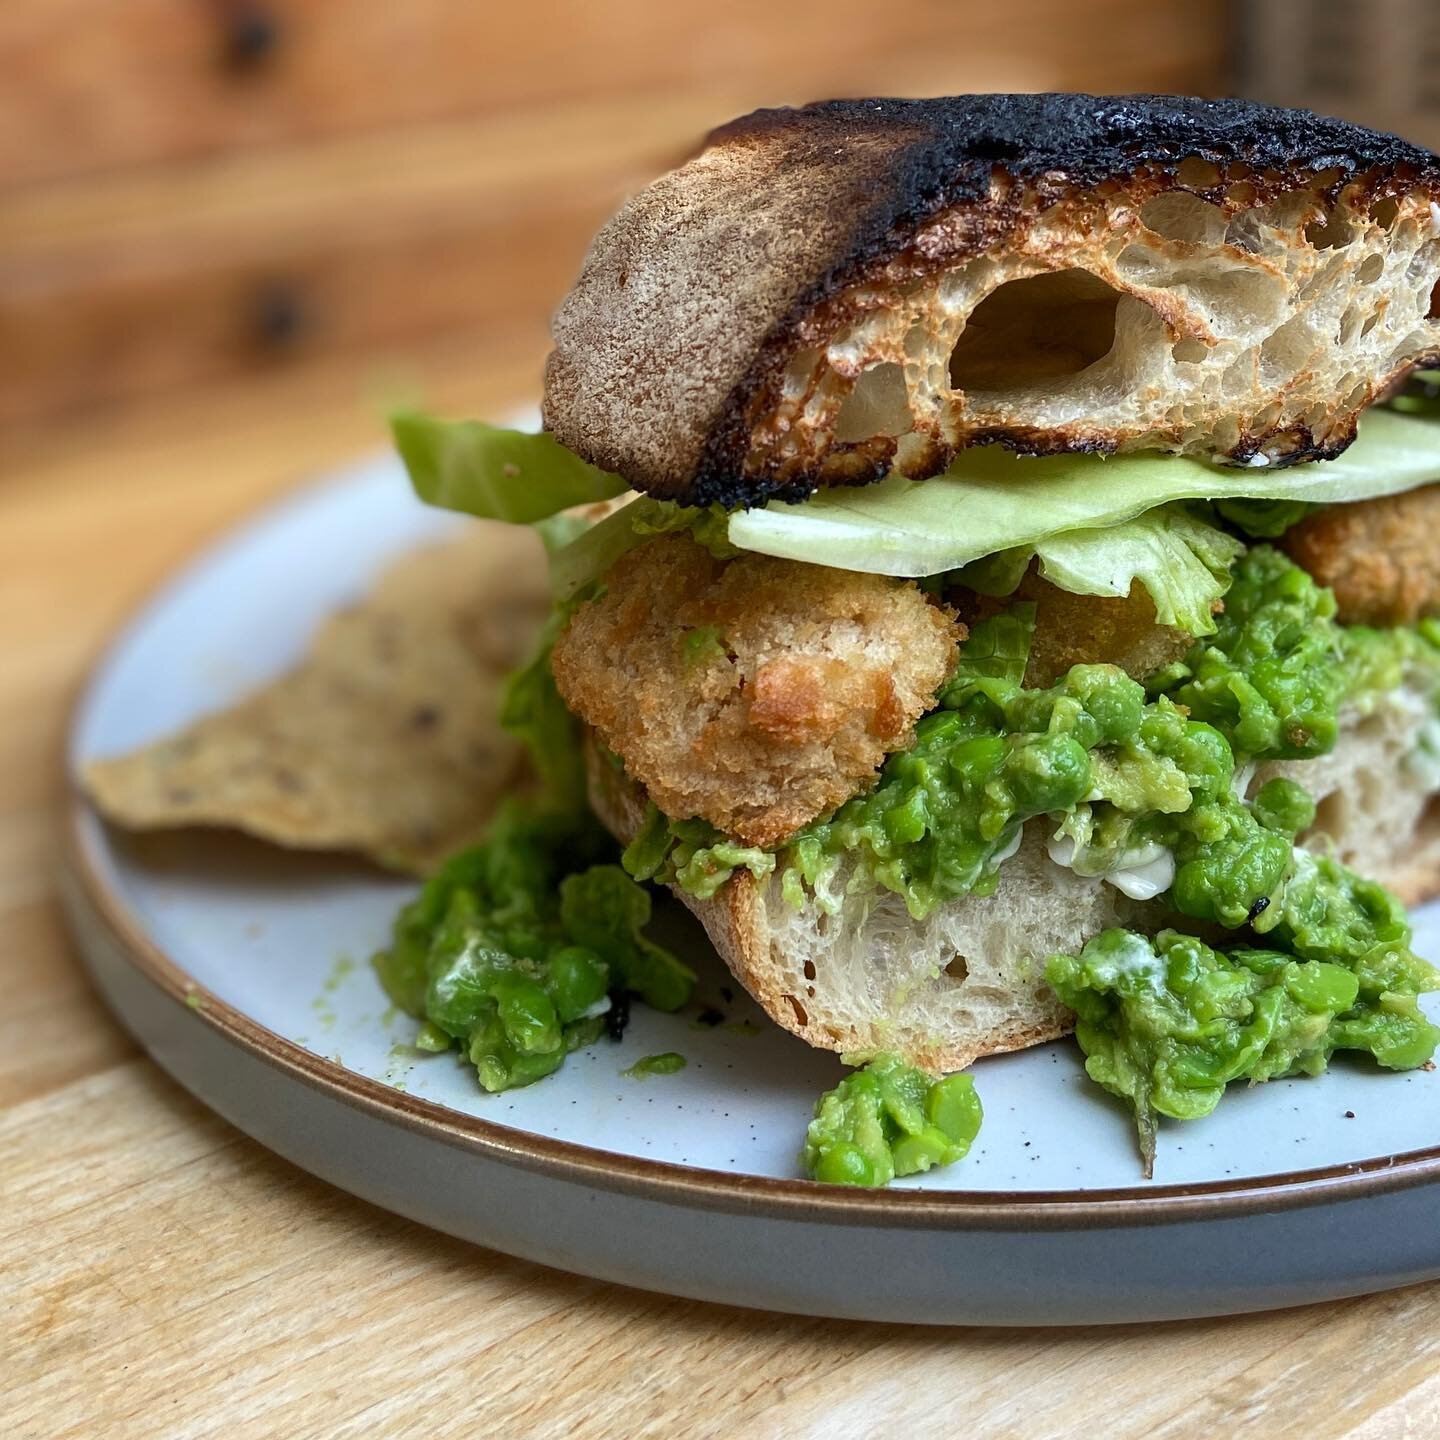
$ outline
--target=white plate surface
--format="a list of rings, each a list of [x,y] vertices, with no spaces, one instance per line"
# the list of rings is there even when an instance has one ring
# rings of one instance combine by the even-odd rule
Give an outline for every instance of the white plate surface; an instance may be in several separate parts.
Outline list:
[[[742,1177],[797,1178],[797,1151],[815,1096],[841,1075],[841,1066],[772,1026],[734,986],[696,928],[678,913],[666,917],[674,943],[701,974],[700,999],[728,1017],[718,1028],[638,1009],[622,1044],[602,1042],[538,1085],[492,1098],[481,1092],[470,1070],[449,1057],[421,1057],[408,1048],[414,1023],[389,1009],[368,964],[413,885],[343,859],[289,854],[234,837],[194,834],[136,838],[115,834],[86,813],[79,821],[91,886],[107,891],[133,925],[202,991],[332,1067],[512,1131],[521,1150],[530,1136],[569,1142],[604,1156],[626,1156]],[[202,558],[154,600],[115,643],[79,709],[72,737],[72,762],[126,750],[224,704],[293,663],[320,618],[358,595],[389,557],[444,532],[454,522],[415,503],[396,463],[378,459],[276,506]],[[975,1073],[987,1120],[970,1158],[955,1168],[901,1182],[894,1189],[984,1194],[1129,1190],[1133,1196],[1306,1171],[1368,1166],[1440,1144],[1440,1074],[1392,1075],[1342,1060],[1324,1077],[1234,1089],[1212,1118],[1164,1128],[1154,1186],[1142,1181],[1127,1113],[1084,1078],[1079,1050],[1068,1041],[980,1063]],[[217,1063],[198,1054],[177,1060],[182,1043],[161,1061],[247,1129],[258,1126],[185,1068]],[[621,1073],[641,1056],[662,1050],[681,1051],[689,1065],[680,1074],[637,1081]],[[302,1153],[285,1137],[265,1136],[301,1162],[366,1194],[367,1186]],[[1440,955],[1440,906],[1418,916],[1421,952]],[[111,964],[95,963],[103,987],[146,1041],[143,1018],[127,1011]],[[419,1178],[405,1212],[463,1231],[429,1207]],[[525,1254],[536,1247],[481,1227],[474,1237]],[[696,1294],[695,1285],[664,1275],[641,1282]],[[856,1310],[795,1293],[795,1308]],[[583,1254],[560,1262],[606,1274],[605,1266]],[[1282,1302],[1259,1292],[1221,1308]],[[723,1297],[775,1304],[776,1294],[758,1291]],[[203,1007],[166,1026],[202,1024]],[[1121,1318],[1090,1305],[1078,1318]],[[982,1298],[963,1314],[986,1314]]]

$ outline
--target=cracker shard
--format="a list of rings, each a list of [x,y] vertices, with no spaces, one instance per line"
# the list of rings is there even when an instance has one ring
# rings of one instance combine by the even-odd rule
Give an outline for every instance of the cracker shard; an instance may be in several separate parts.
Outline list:
[[[298,668],[243,700],[137,752],[87,765],[82,784],[107,820],[141,831],[196,825],[233,827],[293,848],[357,851],[387,865],[425,873],[452,851],[478,838],[501,796],[521,780],[524,768],[518,745],[495,722],[502,677],[526,657],[547,607],[543,560],[529,536],[476,524],[461,539],[409,555],[386,572],[369,598],[327,620]]]
[[[871,479],[892,468],[919,479],[939,472],[961,446],[996,440],[1022,452],[1164,450],[1277,464],[1337,454],[1353,439],[1357,414],[1411,367],[1440,355],[1431,296],[1440,277],[1440,159],[1425,149],[1345,122],[1253,103],[1150,96],[994,95],[931,100],[842,101],[752,114],[716,131],[700,154],[632,199],[598,234],[578,282],[557,315],[546,377],[546,422],[569,447],[654,494],[730,506]]]

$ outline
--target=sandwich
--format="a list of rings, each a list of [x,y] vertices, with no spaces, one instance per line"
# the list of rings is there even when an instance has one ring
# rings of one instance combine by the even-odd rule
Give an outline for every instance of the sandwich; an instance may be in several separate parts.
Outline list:
[[[589,806],[622,845],[631,875],[668,886],[696,915],[735,976],[780,1026],[855,1063],[886,1055],[933,1077],[1077,1030],[1091,1075],[1134,1105],[1148,1159],[1158,1116],[1204,1114],[1231,1080],[1320,1070],[1335,1049],[1363,1050],[1393,1069],[1426,1063],[1437,1038],[1417,999],[1437,977],[1412,951],[1403,907],[1440,889],[1440,484],[1440,432],[1411,376],[1440,358],[1440,159],[1397,138],[1296,110],[1157,96],[1000,95],[916,101],[844,101],[756,113],[716,130],[696,156],[631,199],[601,231],[556,318],[545,376],[543,450],[519,459],[495,436],[402,416],[396,430],[422,495],[502,519],[553,487],[554,503],[599,502],[590,526],[553,549],[557,609],[545,663],[584,756]]]
[[[487,843],[443,869],[402,919],[380,971],[434,1050],[461,1045],[490,1089],[538,1078],[613,1022],[625,994],[682,1005],[689,971],[640,934],[656,885],[691,909],[730,970],[777,1024],[858,1068],[818,1104],[804,1159],[817,1178],[871,1185],[960,1157],[980,1122],[968,1068],[984,1057],[1076,1034],[1090,1076],[1132,1108],[1148,1173],[1161,1119],[1206,1115],[1231,1081],[1321,1072],[1339,1050],[1399,1071],[1429,1064],[1440,1035],[1421,1002],[1440,975],[1413,951],[1405,907],[1440,890],[1440,389],[1440,158],[1397,138],[1308,113],[1230,100],[1057,94],[842,101],[758,112],[718,129],[694,157],[635,196],[602,228],[555,318],[539,435],[404,413],[394,433],[418,493],[431,503],[539,529],[549,552],[552,609],[539,652],[509,683],[504,719],[531,744],[539,780]]]

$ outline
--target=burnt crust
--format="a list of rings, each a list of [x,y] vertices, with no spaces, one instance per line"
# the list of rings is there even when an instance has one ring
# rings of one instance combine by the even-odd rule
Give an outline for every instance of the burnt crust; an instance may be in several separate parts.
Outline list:
[[[1115,97],[1053,94],[830,101],[795,109],[761,110],[715,130],[698,156],[636,197],[599,234],[579,281],[556,318],[546,377],[545,421],[566,445],[652,493],[701,504],[746,505],[772,497],[797,499],[824,483],[864,483],[895,467],[918,478],[936,473],[962,445],[994,440],[1025,453],[1153,447],[1289,463],[1337,454],[1350,442],[1359,410],[1407,370],[1440,354],[1440,341],[1427,333],[1347,375],[1350,393],[1266,423],[1263,407],[1216,417],[1214,441],[1195,428],[1036,423],[1018,415],[919,425],[901,457],[889,436],[842,443],[806,432],[809,421],[784,399],[796,360],[899,292],[933,284],[967,262],[1033,245],[1021,275],[1061,268],[1151,199],[1178,190],[1235,213],[1304,191],[1319,216],[1338,204],[1363,217],[1375,204],[1412,198],[1417,213],[1440,192],[1440,158],[1397,137],[1303,111],[1239,101],[1146,95]],[[1060,218],[1042,253],[1030,233],[1040,215]],[[1150,298],[1175,336],[1190,334],[1184,314],[1167,314]]]

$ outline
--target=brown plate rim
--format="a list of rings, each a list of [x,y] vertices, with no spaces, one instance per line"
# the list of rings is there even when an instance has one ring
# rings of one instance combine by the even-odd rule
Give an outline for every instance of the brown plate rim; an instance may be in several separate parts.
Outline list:
[[[200,986],[153,938],[99,869],[95,849],[105,824],[85,797],[76,773],[74,738],[98,676],[125,635],[193,566],[203,563],[212,545],[169,575],[109,634],[72,709],[65,748],[65,809],[61,861],[110,939],[140,975],[194,1018],[255,1058],[346,1105],[489,1160],[663,1202],[791,1220],[878,1227],[995,1230],[1063,1230],[1180,1223],[1230,1218],[1357,1200],[1440,1180],[1440,1145],[1345,1164],[1199,1184],[1051,1191],[861,1190],[702,1168],[620,1154],[537,1135],[422,1099],[335,1064],[276,1033]],[[292,494],[262,507],[226,531],[221,544],[296,497]]]

